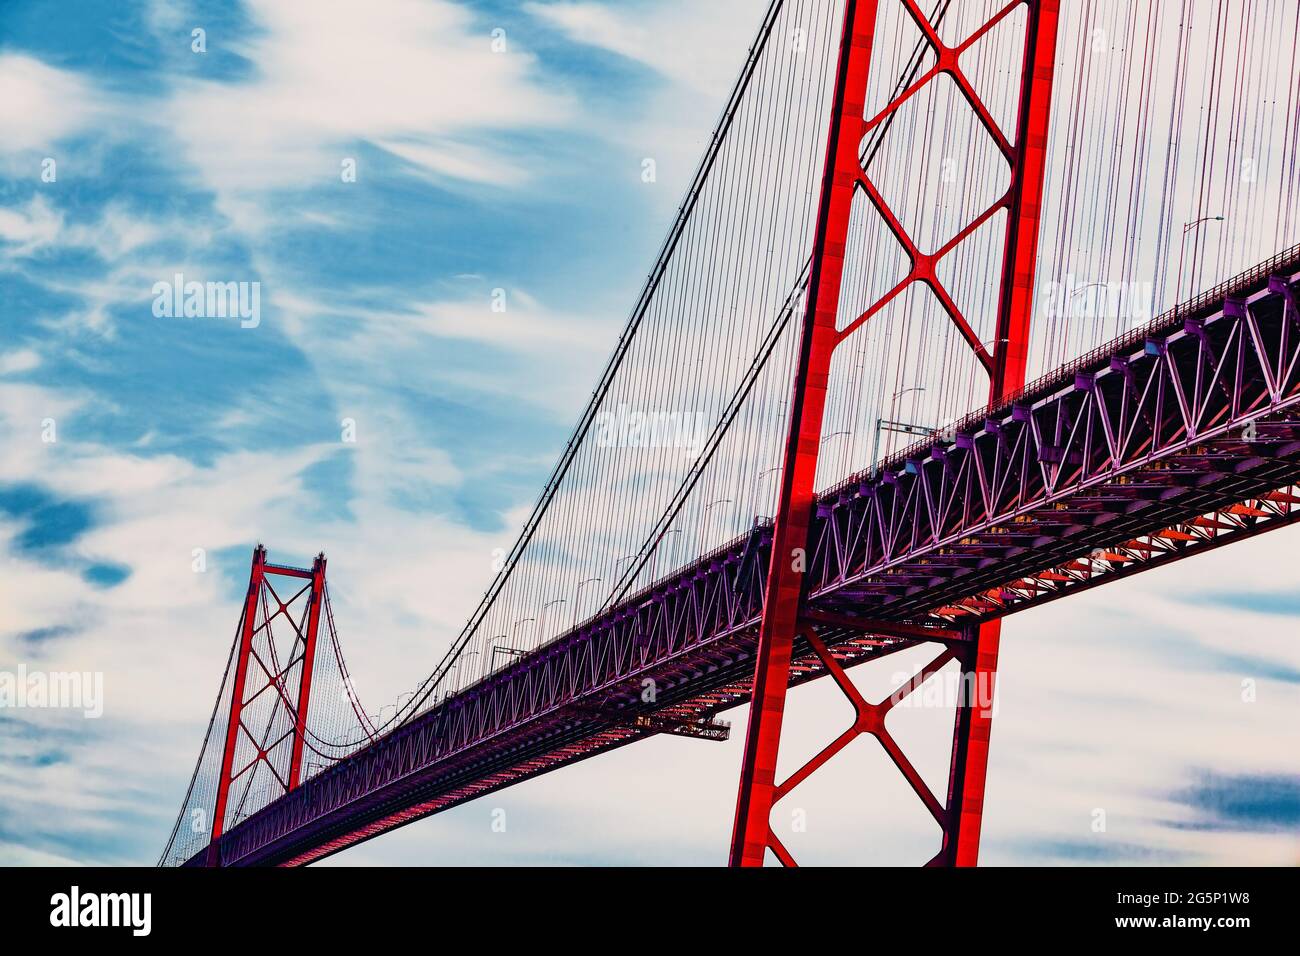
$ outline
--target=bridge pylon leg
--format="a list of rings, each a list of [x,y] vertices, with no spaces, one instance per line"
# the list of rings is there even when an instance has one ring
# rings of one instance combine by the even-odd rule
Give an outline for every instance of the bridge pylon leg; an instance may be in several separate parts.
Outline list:
[[[302,664],[297,699],[297,704],[288,789],[294,789],[300,781],[307,720],[319,629],[320,616],[324,600],[326,561],[323,553],[317,556],[312,566],[311,590],[308,598],[310,602],[306,632],[303,636]]]
[[[944,308],[990,375],[990,399],[999,400],[1023,385],[1026,368],[1060,0],[1012,0],[963,42],[947,47],[915,0],[902,1],[935,57],[936,65],[873,118],[863,115],[879,0],[846,0],[808,289],[790,403],[790,417],[756,659],[752,697],[729,860],[734,866],[760,866],[770,849],[783,864],[793,862],[772,833],[769,817],[780,792],[775,777],[792,653],[804,598],[804,576],[826,397],[834,349],[910,283],[924,283],[950,303]],[[957,82],[978,121],[998,143],[1012,175],[1009,190],[939,251],[926,254],[907,233],[864,168],[860,150],[864,137],[874,132],[883,135],[897,108],[919,88],[942,73]],[[932,862],[972,866],[977,861],[992,702],[986,708],[959,707],[947,812],[931,796],[927,803],[944,827],[944,847]],[[991,355],[940,284],[935,265],[984,220],[1004,208],[1007,221],[995,344]],[[908,278],[850,322],[839,324],[839,301],[852,204],[860,188],[912,262]],[[1015,143],[1006,139],[960,66],[961,54],[1020,4],[1027,7]],[[999,624],[984,623],[963,667],[992,685],[996,673]]]
[[[938,862],[948,866],[977,866],[992,719],[1001,621],[995,620],[969,628],[970,645],[958,655],[961,662],[960,698],[957,704],[948,788],[943,843]]]
[[[267,562],[266,549],[259,544],[254,549],[243,613],[241,618],[239,644],[236,657],[231,699],[217,793],[214,807],[208,857],[209,865],[217,865],[217,841],[223,832],[231,786],[235,776],[234,761],[240,734],[241,719],[245,696],[245,689],[252,652],[253,637],[257,632],[257,614]]]
[[[784,453],[782,483],[761,624],[753,694],[730,858],[731,865],[761,865],[772,840],[768,821],[774,797],[776,763],[794,639],[802,593],[802,581],[814,496],[814,484],[831,359],[837,340],[837,318],[846,243],[856,185],[861,172],[859,149],[863,133],[866,90],[878,0],[846,0],[830,127],[799,358],[790,405],[790,429]]]

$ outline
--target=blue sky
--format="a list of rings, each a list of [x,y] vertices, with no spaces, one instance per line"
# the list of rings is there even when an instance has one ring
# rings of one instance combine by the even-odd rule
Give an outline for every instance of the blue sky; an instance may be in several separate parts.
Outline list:
[[[567,436],[644,278],[763,10],[758,0],[516,3],[372,0],[363,6],[310,1],[62,3],[12,1],[0,9],[0,585],[0,666],[104,672],[107,705],[100,721],[53,711],[0,713],[0,862],[152,863],[167,835],[206,722],[256,541],[291,565],[325,549],[342,639],[362,698],[389,702],[428,671],[488,584],[493,549],[507,547]],[[1267,860],[1300,858],[1293,826],[1297,810],[1295,706],[1300,703],[1294,535],[1275,534],[1176,578],[1164,570],[1007,624],[1004,721],[996,732],[989,829],[992,861]],[[743,714],[727,746],[658,739],[494,797],[516,821],[504,840],[489,830],[482,801],[369,843],[338,862],[718,862],[725,847]],[[152,287],[179,272],[191,279],[261,283],[261,322],[154,317]],[[869,787],[883,807],[901,799],[866,753],[823,798],[833,816]],[[814,827],[809,845],[843,861],[864,845],[905,857],[909,823],[879,841],[835,839]],[[798,692],[813,715],[835,712],[824,688]],[[1108,837],[1089,830],[1092,808],[1114,806]],[[1179,587],[1202,587],[1195,613],[1170,596]],[[1238,688],[1244,677],[1259,678],[1259,701],[1243,706]],[[657,182],[641,181],[643,158],[656,159]],[[355,422],[357,442],[340,441],[343,420]],[[206,53],[192,50],[194,28],[205,30]],[[1253,640],[1222,646],[1225,631]]]

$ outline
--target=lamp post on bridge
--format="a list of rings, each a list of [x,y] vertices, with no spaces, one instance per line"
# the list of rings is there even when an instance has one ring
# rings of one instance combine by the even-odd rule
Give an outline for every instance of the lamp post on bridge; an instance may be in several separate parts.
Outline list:
[[[851,430],[841,430],[829,433],[823,436],[821,440],[821,445],[824,446],[829,440],[837,438],[848,437],[852,435]]]
[[[539,614],[537,622],[537,629],[539,643],[546,640],[545,625],[547,610],[554,605],[567,603],[565,598],[557,598],[543,605]]]
[[[899,397],[909,392],[922,392],[926,390],[924,386],[910,386],[894,392],[891,398],[890,410],[888,418],[877,417],[873,438],[871,458],[869,466],[874,473],[879,460],[879,439],[883,424],[888,421],[893,422]]]
[[[495,670],[495,663],[498,652],[506,651],[507,647],[503,644],[499,644],[498,641],[504,641],[508,638],[504,632],[491,638],[490,643],[491,650],[486,665],[488,674]]]
[[[1078,287],[1071,292],[1069,298],[1071,300],[1089,289],[1099,287],[1105,287],[1110,284],[1106,282],[1091,282]],[[1068,310],[1067,308],[1067,318],[1068,316]]]
[[[639,556],[639,552],[635,552],[616,559],[613,572],[614,578],[616,582],[621,582],[619,569],[624,561],[634,560]]]
[[[455,676],[453,682],[457,685],[456,690],[459,690],[459,683],[461,679],[461,667],[464,661],[470,657],[479,656],[479,651],[476,649],[472,650],[468,650],[457,656],[455,664]]]
[[[1205,216],[1183,224],[1180,247],[1179,263],[1174,306],[1179,305],[1182,298],[1182,281],[1184,257],[1188,235],[1204,223],[1211,222],[1221,222],[1225,220],[1225,216],[1220,215],[1216,216]]]
[[[571,629],[576,629],[578,621],[580,606],[580,594],[583,586],[590,583],[600,582],[604,579],[600,577],[592,577],[577,583],[575,590],[575,599]]]
[[[511,634],[511,644],[518,644],[517,631],[519,626],[524,623],[536,623],[536,617],[526,617],[518,620],[512,625]]]
[[[653,583],[655,576],[657,566],[657,562],[660,551],[660,547],[657,545],[652,552],[650,566],[650,582]],[[682,528],[670,528],[664,532],[663,539],[670,535],[677,534],[681,534]],[[659,544],[662,545],[662,537]]]
[[[712,508],[720,504],[731,503],[733,499],[725,498],[721,498],[709,503],[703,509],[701,514],[700,529],[700,541],[698,549],[701,553],[703,552],[705,536],[705,526],[707,522],[707,515]]]
[[[996,359],[998,347],[1011,341],[1008,337],[1000,337],[986,342],[981,342],[980,344],[986,354],[990,356],[990,359],[996,368]]]
[[[765,476],[776,473],[780,471],[780,466],[775,466],[759,472],[756,477],[754,485],[754,496],[757,500],[760,484]]]

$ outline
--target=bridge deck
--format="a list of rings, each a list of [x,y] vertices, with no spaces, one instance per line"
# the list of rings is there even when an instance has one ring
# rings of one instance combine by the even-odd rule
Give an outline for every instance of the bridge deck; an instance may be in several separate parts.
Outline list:
[[[853,476],[821,495],[812,534],[805,613],[845,667],[926,641],[963,642],[969,625],[1280,526],[1300,518],[1300,426],[1286,417],[1300,398],[1300,315],[1295,301],[1300,249],[1293,249],[1038,381],[1005,402],[981,411],[883,463],[878,473]],[[214,850],[226,865],[305,863],[460,802],[661,731],[665,721],[689,724],[748,700],[771,528],[760,524],[745,538],[733,541],[417,717],[238,824],[220,838]],[[820,660],[801,642],[795,656],[799,683],[823,675]],[[652,727],[636,725],[645,713],[660,718]]]

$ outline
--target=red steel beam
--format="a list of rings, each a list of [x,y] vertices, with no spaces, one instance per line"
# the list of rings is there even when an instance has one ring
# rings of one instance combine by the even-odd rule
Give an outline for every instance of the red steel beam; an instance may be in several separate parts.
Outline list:
[[[310,598],[311,603],[306,630],[296,713],[296,720],[287,789],[294,789],[299,782],[314,663],[321,610],[324,600],[326,558],[322,552],[316,557],[312,570],[312,588]]]
[[[759,641],[752,698],[730,854],[731,865],[761,865],[770,842],[769,818],[774,798],[776,761],[802,588],[809,528],[814,505],[814,487],[831,359],[837,340],[837,319],[845,250],[855,189],[861,174],[859,151],[864,125],[865,98],[878,0],[846,1],[806,308],[801,330],[799,361],[790,402],[790,426],[784,456],[781,487]]]
[[[1025,384],[1029,343],[1059,15],[1059,0],[1039,0],[1029,6],[1017,133],[1014,151],[1013,190],[1005,242],[990,403],[1001,401]],[[975,867],[978,857],[993,709],[969,699],[958,706],[949,783],[950,818],[944,832],[944,863]],[[973,674],[973,685],[964,679],[961,687],[977,686],[993,700],[1000,642],[1001,620],[997,619],[979,625],[974,651],[963,659],[963,679]]]
[[[256,615],[266,568],[266,549],[258,544],[253,553],[249,583],[242,620],[240,642],[237,657],[225,743],[211,830],[212,840],[210,847],[215,848],[216,841],[222,834],[232,776],[233,764],[240,725],[245,686],[253,637],[256,627]]]

